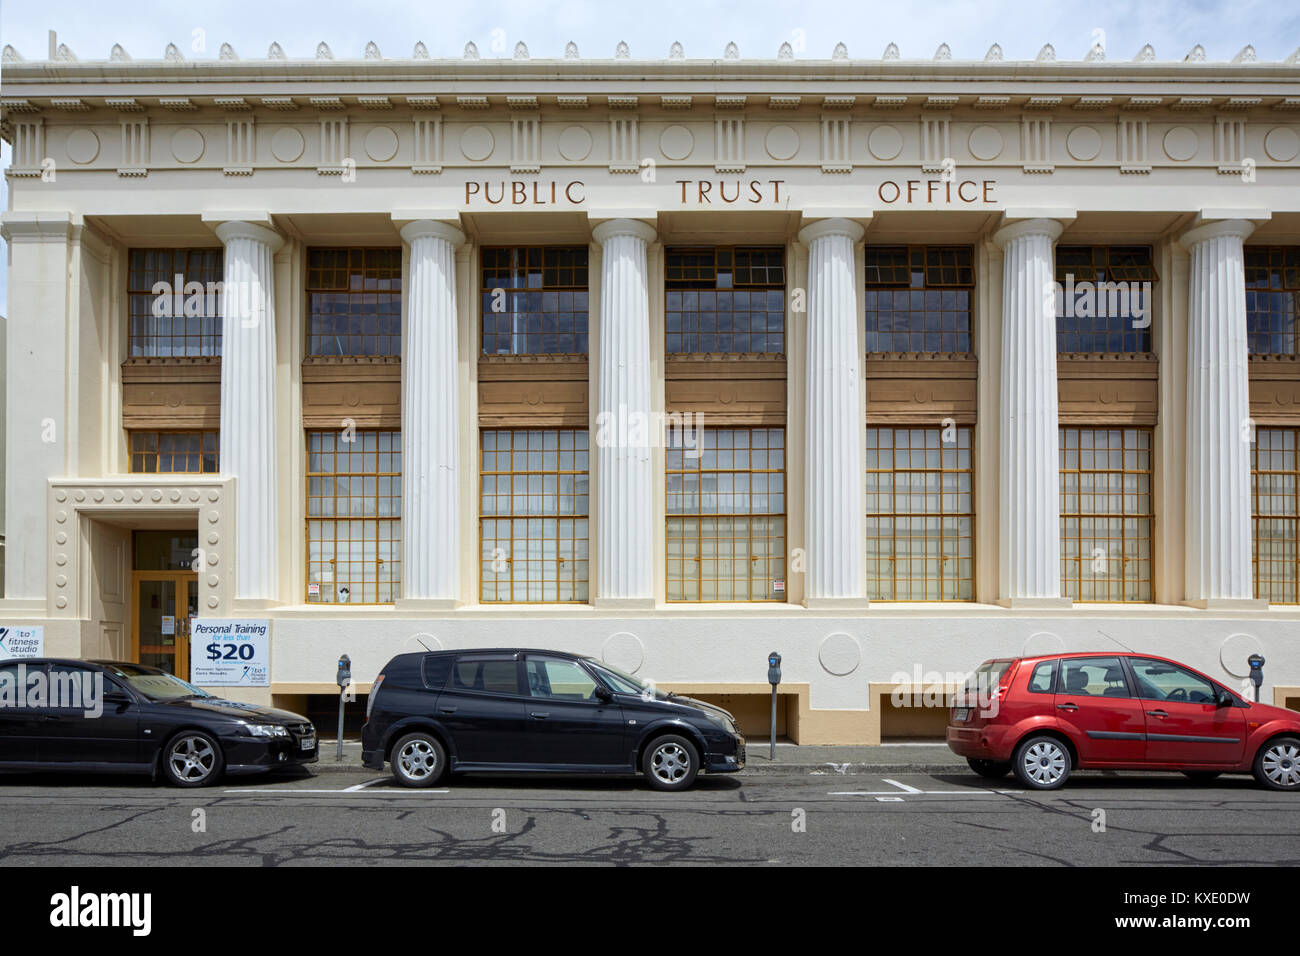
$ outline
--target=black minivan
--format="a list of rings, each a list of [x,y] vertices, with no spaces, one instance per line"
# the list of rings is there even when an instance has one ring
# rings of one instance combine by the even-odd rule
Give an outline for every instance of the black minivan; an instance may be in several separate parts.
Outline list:
[[[602,774],[643,774],[653,788],[674,791],[690,787],[699,771],[726,773],[743,769],[746,745],[730,713],[707,703],[658,690],[653,685],[592,658],[556,651],[528,649],[480,649],[401,654],[390,661],[372,685],[362,737],[364,766],[380,771],[387,760],[397,781],[408,787],[431,787],[450,772],[528,772]]]

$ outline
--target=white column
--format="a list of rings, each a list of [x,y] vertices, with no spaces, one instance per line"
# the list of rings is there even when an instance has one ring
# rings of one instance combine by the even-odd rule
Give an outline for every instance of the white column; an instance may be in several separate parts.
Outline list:
[[[400,234],[410,249],[402,364],[403,558],[403,599],[454,602],[459,598],[460,565],[459,450],[459,389],[455,249],[465,241],[461,231],[448,223],[419,219],[404,226]]]
[[[592,233],[602,250],[598,361],[596,461],[596,601],[652,604],[654,597],[654,549],[651,457],[648,442],[638,440],[650,423],[651,403],[647,244],[655,239],[655,230],[641,220],[617,219],[599,224]]]
[[[1253,601],[1250,484],[1250,443],[1253,437],[1250,419],[1243,243],[1255,227],[1242,219],[1199,224],[1179,238],[1190,251],[1185,480],[1185,600],[1201,605],[1221,601]]]
[[[806,578],[805,604],[812,606],[841,602],[864,602],[864,409],[861,391],[863,354],[858,328],[862,322],[855,269],[855,244],[863,237],[864,227],[850,220],[834,218],[815,222],[799,231],[799,240],[809,247],[806,348],[807,352],[804,436]]]
[[[235,476],[236,599],[271,601],[278,599],[277,458],[279,454],[276,426],[276,359],[273,255],[284,240],[270,228],[245,221],[228,221],[215,228],[225,247],[224,272],[219,454],[221,472]]]
[[[1003,249],[1003,277],[1000,430],[1000,587],[1003,603],[1025,606],[1057,606],[1068,603],[1061,595],[1058,387],[1057,383],[1055,289],[1053,246],[1064,226],[1055,219],[1031,219],[1008,224],[996,233],[993,241]]]

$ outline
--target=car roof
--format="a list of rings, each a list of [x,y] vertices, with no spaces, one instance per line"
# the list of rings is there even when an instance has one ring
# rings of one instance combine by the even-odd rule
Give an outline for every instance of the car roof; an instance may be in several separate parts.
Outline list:
[[[416,656],[438,656],[443,657],[450,656],[543,655],[575,660],[591,659],[590,655],[577,654],[570,652],[552,649],[511,647],[488,647],[486,648],[461,648],[419,652],[411,652],[397,657]]]
[[[1027,663],[1068,658],[1136,658],[1141,658],[1155,660],[1185,666],[1172,658],[1157,654],[1124,650],[1104,650],[1102,651],[1060,651],[1029,656],[1015,657],[995,658],[991,660],[1018,660],[1023,663]]]

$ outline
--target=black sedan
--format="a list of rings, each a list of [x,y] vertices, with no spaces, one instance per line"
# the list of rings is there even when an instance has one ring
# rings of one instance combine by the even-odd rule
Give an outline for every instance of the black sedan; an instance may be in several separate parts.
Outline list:
[[[182,788],[213,785],[223,774],[249,774],[318,760],[318,746],[314,726],[304,717],[282,710],[218,698],[159,669],[132,663],[51,659],[0,661],[0,769],[89,771],[152,774]]]
[[[448,772],[521,771],[552,773],[621,774],[641,773],[658,790],[681,790],[691,786],[698,772],[729,773],[744,768],[745,743],[730,713],[710,704],[659,690],[649,683],[589,657],[548,650],[490,649],[402,654],[390,661],[372,685],[362,738],[364,766],[381,770],[387,760],[398,783],[411,787],[433,786]]]

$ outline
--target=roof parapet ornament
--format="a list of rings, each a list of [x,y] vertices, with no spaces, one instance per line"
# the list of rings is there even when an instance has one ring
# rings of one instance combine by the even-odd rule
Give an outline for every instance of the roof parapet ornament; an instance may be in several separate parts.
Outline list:
[[[783,42],[779,48],[777,56],[778,60],[790,60],[794,59],[793,48],[789,42]]]
[[[1256,62],[1257,58],[1256,52],[1253,45],[1247,44],[1232,60],[1233,63],[1245,63]]]
[[[1300,47],[1298,47],[1284,62],[1288,64],[1300,64]]]
[[[1099,42],[1092,45],[1085,55],[1084,62],[1101,62],[1105,60],[1105,47]]]
[[[615,58],[618,59],[626,59],[630,58],[630,49],[628,45],[625,41],[621,41],[616,45]]]
[[[684,49],[681,43],[674,41],[670,48],[669,59],[675,60],[684,59]]]
[[[278,42],[272,42],[268,50],[267,58],[270,60],[278,60],[282,61],[287,58],[281,46]]]
[[[230,43],[222,43],[219,49],[219,60],[224,61],[235,61],[239,59],[238,55]]]
[[[184,59],[178,47],[173,43],[168,43],[164,52],[164,60],[167,62],[182,62]]]
[[[1036,62],[1054,62],[1056,58],[1054,47],[1049,43],[1043,46],[1036,57]]]
[[[25,62],[22,56],[12,45],[6,44],[0,54],[0,62],[7,63],[18,63]]]
[[[999,44],[995,42],[988,50],[984,58],[985,62],[999,62],[1003,60],[1003,51]]]
[[[882,59],[887,60],[896,60],[900,59],[900,54],[898,46],[894,43],[890,42],[885,49]]]
[[[378,60],[382,59],[382,55],[378,46],[374,41],[369,41],[364,50],[364,59],[369,60]]]
[[[334,58],[331,50],[325,41],[321,41],[316,48],[316,60],[333,60]]]
[[[110,62],[131,62],[131,57],[120,44],[114,44],[110,52]]]
[[[737,44],[733,41],[727,43],[726,47],[724,49],[724,58],[730,60],[735,60],[740,58],[739,50]]]
[[[947,43],[941,43],[935,53],[933,59],[936,61],[951,61],[952,57],[951,50]]]
[[[59,62],[77,62],[77,57],[66,44],[60,43],[56,51],[54,59]]]
[[[575,41],[569,41],[566,45],[564,53],[565,59],[578,59],[580,58],[578,46]]]
[[[522,41],[518,41],[515,46],[513,54],[513,58],[517,60],[525,60],[529,59],[529,52],[526,44]]]
[[[1184,58],[1184,62],[1204,62],[1206,59],[1206,53],[1202,45],[1196,44]]]
[[[479,60],[479,52],[477,46],[472,40],[466,43],[463,54],[463,59],[470,60]]]
[[[835,46],[832,53],[832,60],[846,60],[849,58],[848,47],[842,42],[838,42]]]
[[[414,47],[412,57],[418,60],[425,60],[429,59],[429,54],[426,45],[421,41],[417,41]]]
[[[1134,58],[1134,62],[1153,62],[1157,59],[1152,45],[1147,44],[1142,47]]]

